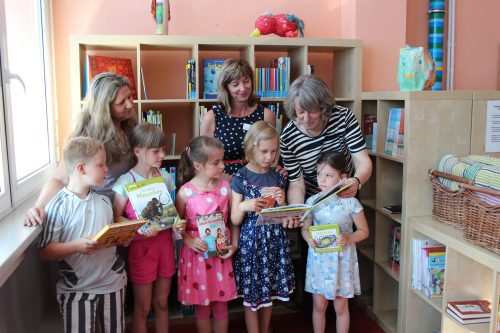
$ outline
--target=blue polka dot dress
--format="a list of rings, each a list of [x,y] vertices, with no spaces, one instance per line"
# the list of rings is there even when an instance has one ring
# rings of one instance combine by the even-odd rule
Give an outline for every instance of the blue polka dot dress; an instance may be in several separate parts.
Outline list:
[[[245,213],[240,232],[239,249],[234,259],[234,269],[238,295],[243,298],[243,306],[249,306],[255,311],[261,307],[272,306],[272,300],[277,299],[288,302],[290,295],[295,287],[295,280],[293,266],[289,246],[289,241],[286,230],[280,225],[269,225],[257,226],[256,221],[259,215],[255,212]],[[243,201],[261,196],[261,188],[269,186],[277,186],[284,188],[286,184],[285,178],[273,170],[265,174],[257,174],[243,167],[234,176],[230,187],[236,192],[243,195]]]
[[[247,130],[254,123],[260,120],[264,120],[264,107],[259,103],[256,110],[246,117],[231,117],[224,112],[219,105],[213,107],[213,111],[215,116],[215,131],[214,136],[224,144],[224,160],[244,160],[244,153],[243,140]],[[224,173],[232,175],[244,165],[241,163],[226,163]]]

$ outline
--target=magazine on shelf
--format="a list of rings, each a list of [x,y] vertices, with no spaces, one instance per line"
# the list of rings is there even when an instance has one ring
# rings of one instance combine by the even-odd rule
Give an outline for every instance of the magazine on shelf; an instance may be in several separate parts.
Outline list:
[[[96,240],[99,244],[99,246],[104,247],[117,246],[123,244],[121,243],[132,239],[132,238],[139,228],[143,226],[148,221],[140,219],[142,220],[128,221],[115,223],[111,224],[107,224],[104,228],[93,237],[93,240]]]
[[[298,219],[302,222],[315,207],[328,198],[339,193],[352,185],[353,184],[344,179],[343,179],[330,190],[326,193],[315,200],[312,205],[304,204],[297,204],[275,207],[265,208],[260,211],[258,219],[256,223],[257,225],[272,224],[279,224],[283,223],[283,219],[288,218]]]
[[[209,258],[227,254],[228,252],[225,248],[225,246],[230,244],[225,225],[224,218],[222,212],[218,211],[207,215],[199,215],[196,217],[196,221],[200,238],[206,242],[208,247],[208,251],[204,253],[205,258]]]
[[[491,314],[491,303],[486,300],[467,300],[463,301],[448,301],[447,308],[454,312],[458,316],[463,319],[485,318],[489,318]]]
[[[315,253],[334,252],[342,251],[342,247],[337,245],[337,238],[340,233],[340,229],[338,224],[324,224],[326,225],[310,226],[309,231],[311,237],[316,241],[317,245],[315,249]]]
[[[127,184],[125,187],[128,197],[138,217],[149,220],[146,225],[158,231],[161,231],[173,227],[180,219],[176,210],[172,199],[165,183],[163,177],[157,177]]]

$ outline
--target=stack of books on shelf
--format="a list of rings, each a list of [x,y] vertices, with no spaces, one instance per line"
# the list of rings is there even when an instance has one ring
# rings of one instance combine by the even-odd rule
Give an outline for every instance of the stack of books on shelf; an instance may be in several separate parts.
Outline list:
[[[391,108],[389,114],[389,118],[388,122],[387,133],[384,150],[385,154],[392,156],[402,157],[404,154],[404,114],[405,112],[403,108]]]
[[[365,114],[364,115],[363,130],[365,138],[366,144],[366,148],[371,150],[375,150],[376,148],[376,134],[374,138],[374,126],[376,124],[377,120],[377,115],[375,114],[371,114],[367,113]]]
[[[468,300],[466,301],[452,301],[448,302],[447,307],[447,313],[461,324],[486,323],[490,321],[491,315],[491,303],[486,300]]]
[[[391,232],[391,239],[390,244],[391,244],[389,256],[389,265],[393,271],[397,274],[399,274],[400,268],[400,248],[401,234],[401,230],[400,226],[393,226]]]
[[[288,92],[290,81],[290,57],[281,57],[272,60],[269,68],[255,68],[255,91],[257,96],[268,98],[285,98]]]
[[[195,59],[190,59],[187,61],[186,68],[186,98],[192,100],[196,99],[196,64]]]
[[[413,241],[412,284],[412,288],[418,291],[420,291],[429,298],[442,297],[444,289],[445,267],[445,260],[446,248],[439,243],[433,240],[424,238],[414,238]]]
[[[146,122],[153,124],[157,126],[161,129],[163,129],[163,121],[161,112],[159,111],[147,110],[149,111],[143,111],[142,114],[143,121]]]
[[[199,108],[199,129],[201,129],[201,125],[203,121],[204,116],[205,116],[208,111],[208,108],[206,106],[202,105],[200,105]]]
[[[275,122],[276,126],[275,126],[278,133],[280,134],[282,130],[283,118],[282,114],[281,116],[280,113],[280,104],[277,102],[270,102],[272,103],[268,103],[266,107],[270,110],[275,114]]]
[[[204,87],[204,91],[203,96],[204,99],[217,99],[217,81],[218,75],[221,69],[225,59],[204,59],[203,62]]]

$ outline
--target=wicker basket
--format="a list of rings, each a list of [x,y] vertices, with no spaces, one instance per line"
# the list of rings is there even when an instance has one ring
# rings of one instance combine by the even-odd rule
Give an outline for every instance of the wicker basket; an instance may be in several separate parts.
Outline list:
[[[464,196],[466,200],[466,221],[464,231],[464,238],[475,244],[500,254],[500,206],[491,205],[485,202],[474,195],[472,191],[481,192],[487,194],[493,195],[500,198],[500,191],[482,188],[476,186],[464,185],[460,185],[464,190]]]
[[[464,195],[464,190],[460,189],[461,190],[452,191],[439,182],[438,176],[462,183],[469,184],[471,185],[474,181],[445,173],[430,169],[432,170],[429,170],[430,178],[433,190],[433,206],[432,215],[434,219],[461,229],[465,229],[466,209],[467,202]]]

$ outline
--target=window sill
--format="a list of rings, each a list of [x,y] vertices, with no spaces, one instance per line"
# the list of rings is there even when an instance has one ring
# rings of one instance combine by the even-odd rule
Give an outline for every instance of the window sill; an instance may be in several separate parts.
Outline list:
[[[34,194],[21,205],[16,208],[6,216],[0,220],[0,287],[6,282],[26,256],[26,251],[37,238],[41,231],[41,227],[29,227],[23,226],[25,215],[27,210],[34,205],[38,195],[38,191]]]

